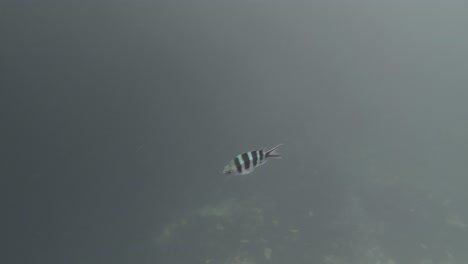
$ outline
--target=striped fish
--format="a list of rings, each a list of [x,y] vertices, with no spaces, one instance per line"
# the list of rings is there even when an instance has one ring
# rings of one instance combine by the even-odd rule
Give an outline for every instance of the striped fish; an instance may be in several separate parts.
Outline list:
[[[237,156],[228,163],[223,170],[223,174],[228,175],[243,175],[251,173],[257,167],[261,165],[265,164],[268,158],[281,158],[280,154],[276,153],[276,150],[284,144],[280,144],[267,151],[262,149],[258,150],[251,151],[241,154]]]

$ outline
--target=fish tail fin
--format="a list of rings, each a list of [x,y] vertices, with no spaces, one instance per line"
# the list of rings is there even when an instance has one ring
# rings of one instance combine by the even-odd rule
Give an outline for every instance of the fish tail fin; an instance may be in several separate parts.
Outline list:
[[[276,146],[266,152],[265,157],[268,158],[281,158],[281,155],[275,151],[281,146],[285,144],[280,144]]]

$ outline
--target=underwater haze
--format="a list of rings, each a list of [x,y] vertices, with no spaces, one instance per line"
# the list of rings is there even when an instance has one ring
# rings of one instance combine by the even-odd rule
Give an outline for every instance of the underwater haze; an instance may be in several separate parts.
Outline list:
[[[461,264],[468,263],[468,75],[468,2],[460,0],[435,1],[333,0],[241,0],[235,1],[217,0],[16,1],[8,0],[0,2],[0,107],[2,138],[3,248],[0,263],[97,264],[195,264]],[[248,175],[226,177],[221,171],[235,156],[248,151],[271,148],[281,143],[281,159],[271,160]]]

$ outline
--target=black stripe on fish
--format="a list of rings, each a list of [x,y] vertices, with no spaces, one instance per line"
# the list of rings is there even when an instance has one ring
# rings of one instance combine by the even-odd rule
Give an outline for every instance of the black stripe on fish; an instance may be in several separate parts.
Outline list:
[[[240,173],[242,172],[242,168],[241,164],[239,160],[239,157],[235,157],[234,161],[235,163],[236,169],[237,167],[237,172]]]
[[[257,151],[252,151],[251,153],[253,160],[253,166],[255,167],[257,164],[258,158],[257,154]]]
[[[264,157],[264,155],[263,150],[259,150],[260,156],[260,161],[263,161]]]
[[[242,158],[244,162],[244,166],[246,170],[249,169],[250,165],[250,160],[248,154],[249,153],[243,153],[242,156]]]

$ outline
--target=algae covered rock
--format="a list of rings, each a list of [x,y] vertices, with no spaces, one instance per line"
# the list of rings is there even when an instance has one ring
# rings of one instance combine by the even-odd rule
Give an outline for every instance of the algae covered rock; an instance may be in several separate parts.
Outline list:
[[[256,263],[254,258],[264,258],[264,250],[266,241],[263,237],[267,230],[273,226],[272,221],[266,221],[263,211],[258,204],[242,202],[234,199],[230,199],[215,203],[187,212],[177,219],[163,227],[156,239],[156,246],[160,253],[165,255],[172,261],[176,262],[185,256],[174,254],[172,252],[184,252],[185,255],[190,254],[194,260],[194,263],[218,263],[241,264],[251,264]],[[271,251],[266,255],[271,259]]]

